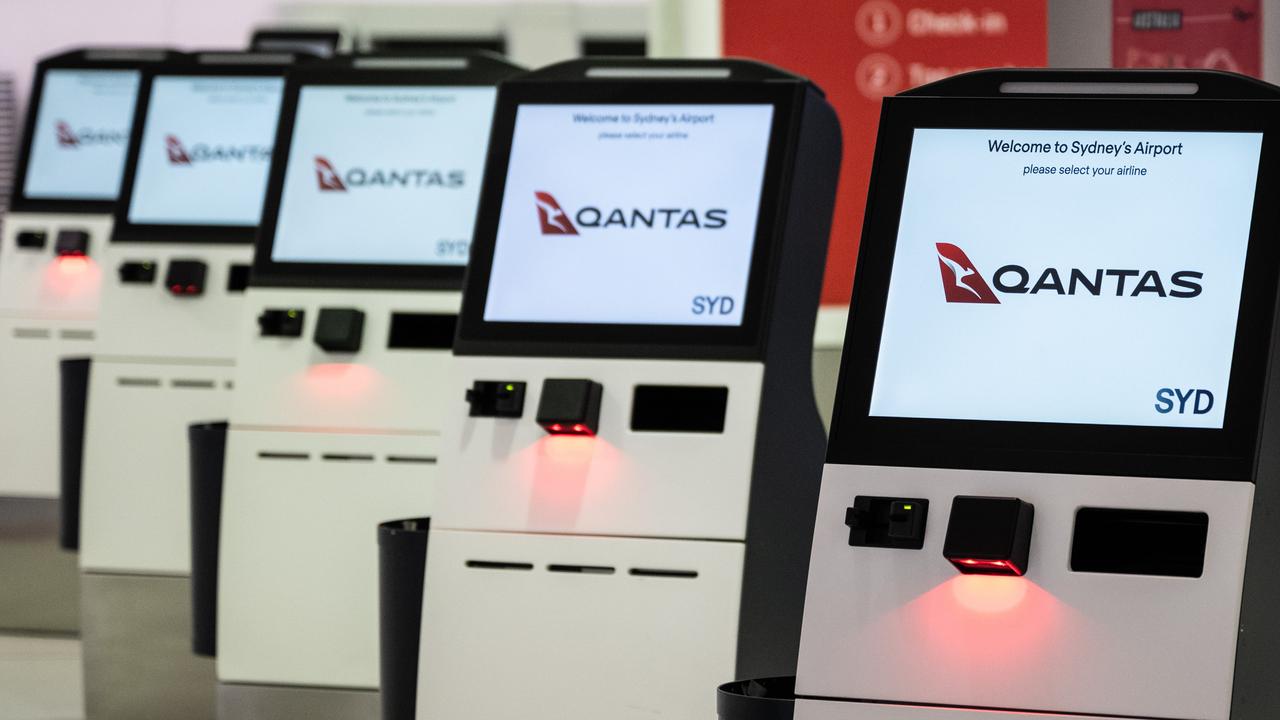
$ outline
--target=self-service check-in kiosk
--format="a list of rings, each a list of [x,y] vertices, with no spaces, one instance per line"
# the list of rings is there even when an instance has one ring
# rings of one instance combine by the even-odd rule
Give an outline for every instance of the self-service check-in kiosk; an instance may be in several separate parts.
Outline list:
[[[707,689],[725,675],[788,671],[794,664],[808,545],[823,442],[810,376],[812,336],[842,144],[836,117],[817,87],[794,75],[749,61],[616,61],[563,63],[502,84],[455,352],[455,386],[446,392],[442,484],[428,544],[417,707],[420,718],[695,718],[713,712]]]
[[[496,83],[520,70],[494,56],[359,58],[290,72],[253,275],[240,325],[240,350],[226,455],[218,575],[217,661],[220,718],[369,718],[378,716],[378,558],[376,525],[409,514],[429,515],[437,491],[442,422],[457,393],[446,380],[495,103]]]
[[[260,218],[289,54],[205,53],[186,63],[143,73],[138,119],[133,132],[112,238],[102,254],[104,282],[98,342],[90,374],[85,439],[80,551],[86,706],[90,718],[211,717],[214,703],[214,663],[190,653],[189,526],[187,426],[194,421],[228,416],[234,352],[256,228]]]
[[[0,238],[0,439],[0,575],[10,579],[0,584],[0,627],[23,630],[74,630],[78,625],[75,558],[58,552],[58,410],[59,358],[88,352],[94,335],[101,278],[98,258],[111,228],[111,214],[120,186],[142,68],[175,58],[175,53],[158,49],[95,48],[77,50],[42,59],[36,68],[10,210]]]
[[[1256,81],[1219,73],[985,71],[922,87],[884,103],[845,355],[815,530],[796,687],[799,720],[947,720],[953,718],[1070,717],[1262,720],[1280,713],[1280,686],[1274,681],[1280,626],[1274,607],[1280,585],[1277,462],[1276,299],[1280,91]]]

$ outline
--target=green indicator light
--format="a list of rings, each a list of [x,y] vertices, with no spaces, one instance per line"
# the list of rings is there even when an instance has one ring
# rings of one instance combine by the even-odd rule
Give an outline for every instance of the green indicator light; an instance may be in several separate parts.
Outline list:
[[[509,391],[514,391],[515,388],[513,384],[509,384],[505,386],[506,391],[511,392]]]
[[[297,317],[297,311],[293,310],[291,310],[287,312],[287,316],[292,319]]]
[[[909,511],[913,509],[913,505],[909,504],[907,504],[903,506],[903,510]]]

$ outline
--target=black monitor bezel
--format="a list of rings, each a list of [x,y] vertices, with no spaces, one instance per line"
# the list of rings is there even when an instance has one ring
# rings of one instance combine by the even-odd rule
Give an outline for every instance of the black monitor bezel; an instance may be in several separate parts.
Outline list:
[[[123,173],[127,172],[128,147],[125,148],[126,157],[117,198],[95,200],[71,198],[31,198],[26,195],[25,187],[30,164],[36,122],[43,96],[46,73],[51,70],[123,70],[139,72],[138,94],[135,98],[130,133],[139,120],[138,108],[147,66],[151,62],[128,59],[89,59],[81,52],[45,59],[37,65],[22,127],[23,131],[17,153],[10,203],[10,212],[33,212],[91,214],[110,214],[122,193],[125,179]]]
[[[1276,273],[1280,247],[1274,240],[1280,228],[1274,198],[1280,187],[1280,164],[1280,138],[1276,132],[1280,104],[1266,101],[1199,101],[1187,99],[1055,98],[942,99],[926,98],[890,98],[884,103],[828,451],[828,463],[1205,479],[1250,480],[1254,466],[1276,296]],[[1083,424],[913,419],[870,416],[869,410],[913,133],[914,128],[940,128],[1261,132],[1263,139],[1223,430]]]
[[[277,261],[272,259],[283,191],[301,92],[304,87],[316,86],[489,87],[495,87],[501,74],[518,72],[513,68],[507,69],[482,68],[454,71],[425,68],[395,69],[347,67],[310,68],[291,72],[286,79],[285,94],[255,251],[253,285],[258,286],[293,287],[322,287],[356,289],[428,289],[459,290],[462,286],[467,265],[399,265],[375,263],[330,263]],[[483,177],[476,177],[475,182],[483,183]]]
[[[601,81],[559,82],[533,81],[505,84],[499,94],[476,227],[455,348],[457,354],[542,356],[719,359],[761,359],[764,347],[765,319],[770,307],[780,259],[787,194],[784,179],[791,170],[805,83],[791,81],[766,83],[714,81],[665,81],[643,80],[607,82]],[[483,320],[517,112],[521,105],[581,105],[700,105],[767,104],[775,107],[742,322],[739,326],[498,322]]]
[[[158,77],[285,77],[291,65],[284,63],[279,64],[239,63],[186,64],[145,71],[139,93],[139,101],[131,136],[130,145],[120,197],[115,206],[115,214],[111,242],[141,242],[249,245],[256,240],[257,224],[241,225],[158,224],[134,223],[129,221],[137,170],[154,81]]]
[[[249,45],[250,51],[259,53],[284,52],[329,59],[336,56],[343,40],[341,30],[329,28],[310,28],[264,27],[253,30]],[[318,44],[324,44],[327,49],[322,53],[313,52],[312,48]]]

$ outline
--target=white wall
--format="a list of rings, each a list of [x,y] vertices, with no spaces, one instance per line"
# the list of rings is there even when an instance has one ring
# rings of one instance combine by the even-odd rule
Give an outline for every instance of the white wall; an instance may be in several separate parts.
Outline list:
[[[253,25],[270,22],[275,14],[276,0],[0,0],[0,73],[12,74],[17,79],[19,103],[24,108],[35,61],[40,57],[76,46],[137,44],[219,48],[240,47],[246,45]]]

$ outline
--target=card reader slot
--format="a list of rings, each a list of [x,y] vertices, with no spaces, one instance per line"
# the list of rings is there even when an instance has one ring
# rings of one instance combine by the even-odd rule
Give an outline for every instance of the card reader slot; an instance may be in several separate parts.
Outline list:
[[[310,459],[310,454],[303,452],[258,451],[257,455],[258,459],[273,460],[289,460],[306,461]]]
[[[117,385],[123,387],[162,387],[162,381],[158,378],[117,377]]]
[[[15,328],[13,331],[13,337],[20,339],[49,339],[51,336],[51,331],[46,328]]]
[[[389,455],[385,457],[388,463],[399,464],[427,464],[434,465],[439,461],[436,457],[426,456]]]
[[[170,381],[171,387],[181,389],[216,389],[216,381],[212,380],[194,379],[174,379]]]
[[[695,579],[699,576],[697,571],[685,570],[663,569],[651,568],[630,568],[629,575],[637,577],[674,578],[685,579]]]
[[[1084,507],[1077,510],[1072,544],[1070,567],[1073,572],[1082,572],[1196,578],[1203,574],[1209,518],[1205,512],[1185,512]]]
[[[372,454],[333,453],[325,453],[320,456],[323,461],[336,462],[373,462],[375,458]]]
[[[531,571],[535,567],[530,563],[495,561],[473,560],[469,560],[464,563],[466,567],[474,569],[505,570]]]
[[[550,564],[546,567],[549,572],[582,574],[601,575],[611,575],[615,573],[616,569],[610,566],[576,565],[577,564]]]
[[[391,315],[388,349],[448,349],[452,348],[457,322],[457,314],[414,313],[396,312]]]
[[[59,338],[66,340],[94,340],[95,334],[93,330],[64,329],[59,332]]]
[[[631,419],[631,431],[641,432],[723,433],[724,429],[729,391],[727,387],[718,386],[638,385],[634,388]]]

